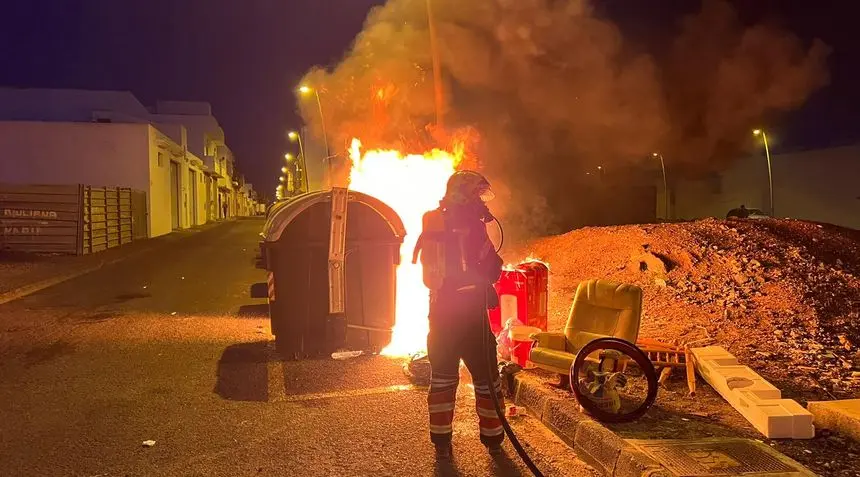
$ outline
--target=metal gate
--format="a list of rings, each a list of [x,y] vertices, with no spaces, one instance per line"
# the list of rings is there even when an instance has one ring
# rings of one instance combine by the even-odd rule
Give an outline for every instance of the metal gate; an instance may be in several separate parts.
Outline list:
[[[120,246],[131,242],[133,238],[132,229],[131,189],[125,188],[107,188],[86,186],[83,191],[84,217],[82,254],[93,253]]]
[[[77,185],[0,185],[0,250],[35,253],[55,253],[75,255],[93,253],[120,246],[147,237],[147,208],[146,193],[125,188],[114,188]]]
[[[0,250],[19,252],[74,254],[80,253],[81,195],[82,187],[78,185],[0,185]]]

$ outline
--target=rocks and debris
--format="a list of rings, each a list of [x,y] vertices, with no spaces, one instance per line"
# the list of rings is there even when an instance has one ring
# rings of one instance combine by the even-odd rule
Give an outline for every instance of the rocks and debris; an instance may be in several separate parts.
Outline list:
[[[550,329],[563,329],[576,286],[583,279],[598,278],[640,285],[645,291],[641,336],[682,345],[707,340],[722,346],[783,390],[783,396],[801,401],[852,397],[860,391],[860,342],[860,231],[794,220],[727,220],[709,219],[684,223],[585,228],[532,242],[504,257],[512,261],[530,254],[551,263]]]
[[[145,447],[149,448],[153,447],[156,443],[156,441],[154,440],[146,440],[142,442],[142,446]]]

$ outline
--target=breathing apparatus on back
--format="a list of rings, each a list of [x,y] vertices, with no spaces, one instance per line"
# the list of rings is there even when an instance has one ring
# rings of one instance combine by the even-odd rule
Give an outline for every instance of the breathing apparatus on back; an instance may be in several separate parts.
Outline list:
[[[485,224],[496,221],[486,204],[494,195],[486,178],[474,171],[458,171],[449,178],[444,198],[440,202],[440,207],[423,215],[423,230],[417,241],[413,256],[413,263],[417,263],[419,256],[422,264],[424,284],[431,290],[437,290],[441,288],[446,279],[468,280],[467,276],[475,272],[471,269],[474,257],[468,257],[466,243],[469,238],[467,224],[474,219],[478,219]]]

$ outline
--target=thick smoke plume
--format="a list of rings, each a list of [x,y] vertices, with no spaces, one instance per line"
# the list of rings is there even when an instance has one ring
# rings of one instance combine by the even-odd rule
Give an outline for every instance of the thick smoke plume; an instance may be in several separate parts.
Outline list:
[[[681,173],[718,168],[749,144],[749,128],[776,113],[800,106],[812,92],[826,83],[826,47],[817,41],[809,48],[788,32],[767,25],[741,26],[731,7],[722,0],[705,0],[699,13],[683,20],[669,54],[651,55],[639,45],[627,45],[618,28],[595,13],[587,0],[432,0],[444,77],[445,131],[435,128],[432,62],[426,5],[424,0],[393,0],[369,13],[365,27],[342,62],[331,69],[313,69],[303,80],[319,89],[332,150],[345,150],[352,137],[359,137],[366,147],[418,151],[448,145],[456,131],[469,126],[478,140],[476,154],[482,168],[518,206],[509,213],[543,221],[540,212],[546,203],[571,202],[571,189],[599,165],[610,168],[639,163],[653,151],[663,151],[669,167]],[[302,102],[301,114],[317,136],[322,133],[316,102]]]

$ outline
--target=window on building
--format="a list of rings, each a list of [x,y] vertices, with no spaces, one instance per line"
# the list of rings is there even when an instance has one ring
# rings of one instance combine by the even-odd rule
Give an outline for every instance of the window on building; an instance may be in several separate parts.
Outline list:
[[[159,167],[163,167],[164,165],[164,155],[162,152],[158,152],[157,155],[157,166]]]

